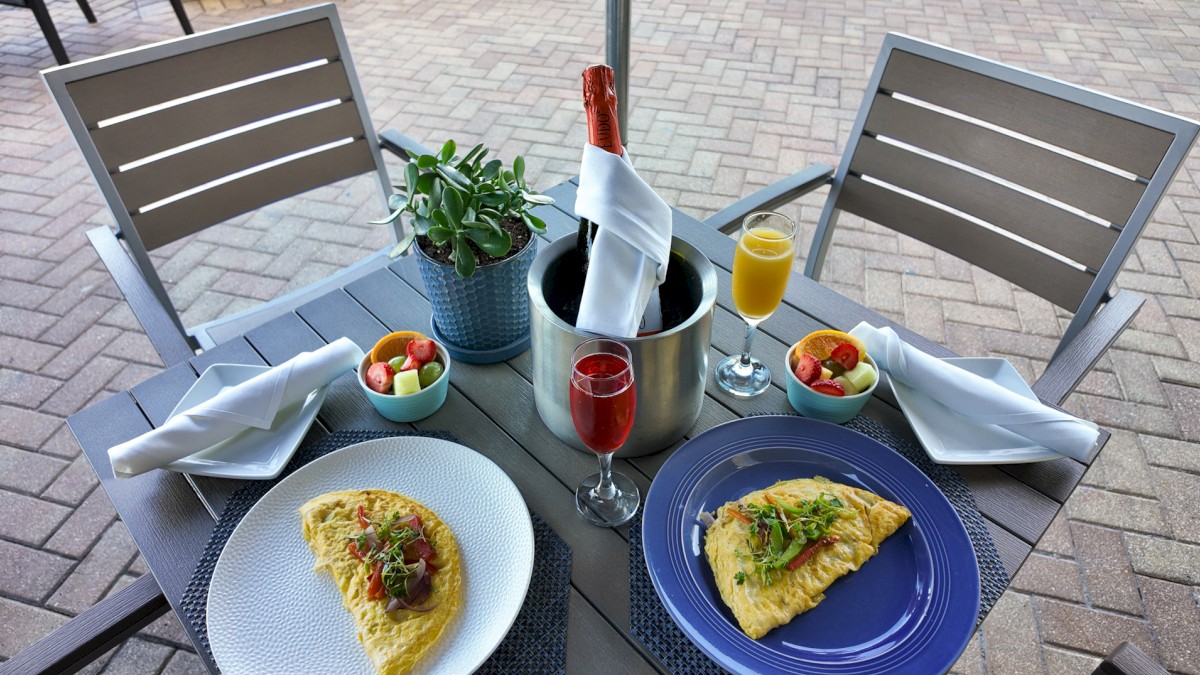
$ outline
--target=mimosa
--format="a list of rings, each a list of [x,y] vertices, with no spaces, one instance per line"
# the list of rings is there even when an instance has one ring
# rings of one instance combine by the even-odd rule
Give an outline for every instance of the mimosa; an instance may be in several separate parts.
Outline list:
[[[735,306],[747,325],[746,337],[741,355],[731,355],[719,362],[714,372],[716,382],[719,388],[735,396],[750,397],[763,393],[770,384],[770,373],[765,364],[750,355],[751,342],[757,325],[771,315],[781,303],[791,272],[797,228],[792,220],[780,214],[768,212],[755,212],[747,216],[742,225],[734,259],[732,278],[732,294]]]
[[[736,250],[733,269],[732,295],[737,310],[744,318],[761,320],[770,316],[780,304],[791,272],[794,255],[793,238],[778,230],[765,227],[755,227],[747,232],[741,239]]]

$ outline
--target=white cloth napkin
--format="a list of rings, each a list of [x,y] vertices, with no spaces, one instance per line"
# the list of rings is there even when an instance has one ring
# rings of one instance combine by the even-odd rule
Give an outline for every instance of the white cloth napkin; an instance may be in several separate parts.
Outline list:
[[[581,330],[613,337],[635,337],[651,295],[665,279],[669,260],[672,231],[671,208],[637,175],[626,153],[620,157],[587,143],[584,149],[576,203],[576,214],[598,224],[597,232],[593,245],[576,327]]]
[[[877,329],[863,321],[849,333],[861,340],[878,366],[898,381],[928,396],[949,409],[983,425],[995,425],[1019,435],[1054,451],[1086,463],[1099,433],[1096,425],[1021,396],[989,380],[968,372],[922,351],[902,341],[892,328]]]
[[[206,449],[251,427],[270,430],[278,411],[302,401],[314,390],[331,382],[349,369],[357,368],[363,356],[362,350],[350,339],[343,337],[313,352],[305,352],[239,385],[225,389],[216,396],[170,419],[158,428],[111,448],[108,452],[115,476],[125,478],[138,475]]]

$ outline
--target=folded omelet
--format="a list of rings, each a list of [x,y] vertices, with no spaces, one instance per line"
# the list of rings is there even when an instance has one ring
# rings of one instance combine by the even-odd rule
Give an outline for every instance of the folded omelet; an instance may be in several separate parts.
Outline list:
[[[378,673],[390,675],[407,672],[432,649],[462,605],[462,572],[459,552],[449,528],[431,511],[418,502],[400,494],[382,490],[352,490],[324,494],[307,502],[300,509],[304,537],[316,556],[315,570],[323,569],[329,572],[342,594],[343,606],[355,617],[359,639]],[[376,514],[382,519],[388,514],[415,514],[420,517],[425,538],[433,543],[436,555],[432,561],[438,570],[430,575],[431,590],[421,609],[432,606],[431,610],[422,612],[399,609],[389,613],[385,612],[389,599],[372,600],[367,597],[371,567],[352,554],[349,545],[365,531],[357,516],[360,505],[367,514]]]
[[[906,508],[867,491],[817,478],[782,481],[720,507],[705,536],[705,551],[720,593],[745,634],[755,640],[823,601],[826,589],[840,577],[857,569],[877,552],[881,542],[902,526],[912,515]],[[785,537],[771,549],[771,527],[764,524],[777,516]],[[789,545],[793,538],[802,552],[791,556],[791,563],[780,562],[787,556],[771,553]],[[790,535],[819,520],[816,538]]]

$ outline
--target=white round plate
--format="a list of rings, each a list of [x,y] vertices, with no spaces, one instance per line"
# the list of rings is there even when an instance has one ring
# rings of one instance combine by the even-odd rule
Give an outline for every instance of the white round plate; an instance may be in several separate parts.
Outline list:
[[[365,442],[336,451],[303,467],[275,486],[254,505],[230,537],[214,569],[208,600],[208,634],[217,665],[226,673],[375,673],[357,637],[355,622],[342,605],[341,596],[329,573],[313,571],[315,557],[302,537],[299,509],[306,501],[327,492],[371,488],[389,490],[414,498],[432,510],[452,529],[464,563],[464,605],[435,649],[417,664],[416,673],[466,673],[481,665],[506,636],[524,600],[532,572],[534,549],[532,524],[524,501],[515,485],[497,465],[471,449],[444,440],[421,437],[394,437]]]

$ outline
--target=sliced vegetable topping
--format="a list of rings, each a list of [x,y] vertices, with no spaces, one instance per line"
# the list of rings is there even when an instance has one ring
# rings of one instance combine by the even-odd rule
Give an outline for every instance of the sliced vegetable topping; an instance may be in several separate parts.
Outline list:
[[[824,492],[813,500],[802,500],[794,505],[768,494],[764,497],[768,504],[740,504],[735,508],[725,509],[730,516],[749,525],[745,550],[737,549],[737,555],[750,564],[763,586],[772,585],[781,569],[794,570],[801,566],[815,554],[818,548],[837,542],[840,538],[830,534],[831,527],[848,509],[834,496]],[[744,583],[745,572],[739,572],[741,579],[738,583]]]
[[[360,504],[355,512],[363,532],[352,538],[347,547],[350,554],[362,561],[370,570],[367,581],[367,598],[374,600],[389,600],[385,612],[392,612],[401,609],[420,612],[428,611],[437,605],[424,606],[432,590],[431,575],[438,571],[432,562],[437,556],[435,544],[426,537],[420,517],[415,514],[401,514],[396,512],[374,519]]]

